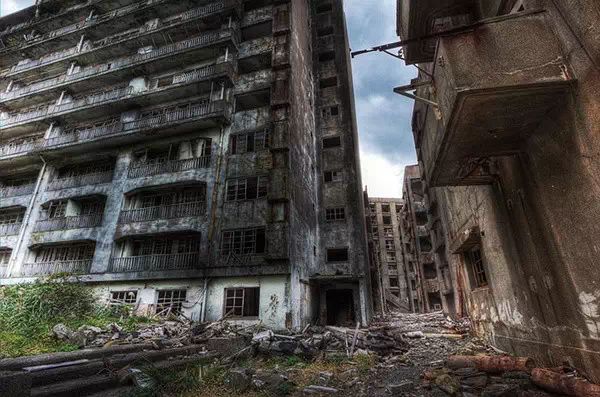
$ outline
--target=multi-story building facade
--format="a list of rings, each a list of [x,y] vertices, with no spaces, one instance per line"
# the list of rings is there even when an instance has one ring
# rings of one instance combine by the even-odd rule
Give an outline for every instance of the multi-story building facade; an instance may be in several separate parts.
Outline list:
[[[326,323],[369,321],[370,305],[365,229],[347,40],[341,0],[290,1],[236,0],[193,1],[155,0],[94,0],[90,1],[38,0],[36,5],[0,19],[0,260],[2,283],[19,283],[58,273],[76,274],[106,301],[135,305],[138,312],[180,312],[194,319],[213,320],[226,316],[246,321],[260,320],[272,328],[299,327],[310,321]]]
[[[400,87],[397,91],[416,89],[413,129],[419,161],[427,185],[437,198],[446,237],[445,249],[455,287],[455,307],[458,313],[470,315],[477,332],[499,348],[520,355],[528,355],[547,365],[571,364],[596,382],[600,381],[599,280],[596,270],[599,264],[596,241],[600,236],[597,219],[600,212],[597,154],[599,150],[600,32],[598,3],[593,0],[575,2],[548,0],[479,1],[475,0],[434,1],[398,0],[398,33],[405,42],[404,56],[408,64],[418,63],[421,71],[410,87]]]
[[[384,309],[398,310],[404,312],[411,312],[412,293],[409,287],[409,275],[406,271],[402,245],[402,240],[400,224],[403,205],[402,199],[396,198],[384,198],[368,197],[369,207],[367,216],[370,244],[372,251],[372,259],[376,268],[372,278],[377,287],[374,291],[374,300]]]

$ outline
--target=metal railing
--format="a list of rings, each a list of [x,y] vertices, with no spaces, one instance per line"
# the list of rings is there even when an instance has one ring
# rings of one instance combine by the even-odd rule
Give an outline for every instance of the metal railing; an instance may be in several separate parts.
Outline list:
[[[119,218],[119,223],[122,224],[138,222],[142,222],[156,220],[192,217],[196,217],[205,214],[206,208],[206,203],[203,201],[196,202],[182,203],[170,205],[141,208],[121,211]]]
[[[85,174],[64,178],[59,178],[55,179],[48,184],[47,190],[51,191],[74,187],[92,185],[98,184],[107,183],[111,182],[113,178],[113,170],[112,170],[95,173]]]
[[[139,162],[131,164],[128,170],[128,177],[130,179],[155,175],[166,173],[171,173],[182,172],[196,169],[209,168],[211,163],[211,156],[204,156],[200,157],[181,160],[171,160],[155,162]]]
[[[117,120],[109,124],[98,127],[94,127],[87,129],[68,130],[63,134],[57,137],[48,139],[44,142],[44,147],[48,148],[65,144],[70,144],[92,140],[104,136],[119,134],[128,134],[143,129],[145,130],[159,128],[173,123],[210,116],[216,113],[225,113],[228,103],[225,99],[211,102],[207,101],[185,105],[171,110],[165,108],[161,114],[145,116],[133,121],[127,122],[121,122]]]
[[[57,261],[47,262],[37,262],[24,264],[19,273],[19,276],[26,277],[48,275],[59,273],[80,274],[88,274],[91,268],[92,260],[90,257],[90,259]]]
[[[75,73],[59,76],[49,79],[36,82],[9,92],[0,94],[0,100],[9,100],[24,96],[33,93],[39,93],[39,91],[65,83],[69,83],[82,80],[91,76],[109,72],[111,73],[123,69],[139,64],[151,61],[181,51],[197,48],[217,42],[223,39],[232,38],[237,44],[237,30],[234,28],[226,28],[221,30],[203,33],[202,35],[161,47],[147,53],[133,55],[114,60],[103,64],[86,67]]]
[[[19,232],[22,225],[21,221],[18,223],[4,224],[0,224],[0,236],[4,236],[17,235]]]
[[[100,213],[96,214],[75,216],[71,216],[48,219],[40,220],[34,225],[34,232],[41,232],[61,230],[66,230],[97,227],[101,225],[103,215]]]
[[[0,147],[0,158],[20,154],[26,153],[36,149],[42,146],[44,141],[43,139],[38,139],[36,140],[29,140],[14,144],[15,143],[8,144]]]
[[[200,253],[194,252],[192,253],[171,254],[151,255],[111,258],[110,265],[110,271],[115,273],[128,272],[159,271],[188,270],[197,269],[201,269]]]
[[[28,185],[4,187],[0,188],[0,198],[14,197],[32,194],[35,188],[35,184],[28,184]]]

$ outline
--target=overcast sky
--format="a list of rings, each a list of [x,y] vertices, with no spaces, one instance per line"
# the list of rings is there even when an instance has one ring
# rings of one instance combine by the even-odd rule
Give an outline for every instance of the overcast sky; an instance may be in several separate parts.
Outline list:
[[[353,60],[354,86],[356,98],[357,115],[360,138],[361,158],[363,181],[368,187],[370,197],[400,197],[404,165],[416,163],[416,158],[410,126],[412,107],[412,101],[393,93],[393,87],[408,84],[416,74],[414,68],[404,66],[402,61],[382,53],[373,53],[359,56]],[[356,50],[398,40],[395,34],[395,0],[344,0],[352,50]],[[5,15],[32,4],[34,0],[0,0],[0,14]]]

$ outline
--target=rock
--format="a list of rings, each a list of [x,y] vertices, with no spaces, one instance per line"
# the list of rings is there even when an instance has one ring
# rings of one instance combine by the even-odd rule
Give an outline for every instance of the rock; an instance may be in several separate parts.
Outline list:
[[[245,369],[235,369],[228,372],[225,378],[225,384],[230,388],[236,391],[240,392],[244,392],[250,387],[252,383],[252,379]]]
[[[414,385],[412,381],[406,381],[399,384],[390,385],[389,384],[388,389],[393,396],[400,395],[403,393],[410,391],[413,389]]]
[[[461,384],[464,385],[474,388],[478,389],[482,389],[485,388],[488,382],[488,379],[486,375],[480,375],[478,376],[473,376],[465,378],[461,380]]]
[[[458,381],[447,373],[436,378],[434,382],[437,387],[449,395],[454,396],[458,396],[460,389],[460,385]]]
[[[70,328],[65,325],[61,323],[55,325],[52,329],[53,335],[58,339],[64,341],[66,341],[72,336],[73,332]]]
[[[253,376],[252,383],[257,390],[264,391],[267,395],[274,396],[286,396],[293,390],[295,386],[286,376],[279,374],[264,372],[259,372]]]
[[[414,332],[409,332],[405,334],[405,336],[411,339],[415,339],[424,338],[425,336],[423,332],[421,331],[412,331]]]
[[[325,371],[318,373],[319,378],[322,382],[327,383],[333,378],[333,373]]]
[[[497,384],[493,384],[486,387],[481,396],[484,397],[513,397],[518,395],[519,390],[518,386],[499,383]]]
[[[475,368],[471,367],[466,367],[464,368],[457,369],[453,371],[453,374],[459,377],[466,377],[475,376],[480,374],[482,373]]]
[[[319,396],[337,394],[339,390],[331,387],[320,386],[316,385],[312,385],[305,387],[303,390],[303,394],[309,396]]]

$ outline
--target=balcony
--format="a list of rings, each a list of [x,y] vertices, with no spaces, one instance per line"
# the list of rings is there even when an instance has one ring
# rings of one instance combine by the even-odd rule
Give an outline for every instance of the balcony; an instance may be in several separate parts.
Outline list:
[[[21,141],[14,143],[10,143],[6,145],[0,146],[0,160],[21,155],[24,155],[42,146],[43,142],[43,139],[39,138],[35,139]]]
[[[425,290],[429,293],[433,293],[440,292],[440,282],[436,279],[428,279],[424,280]]]
[[[164,108],[159,112],[141,117],[134,121],[124,122],[117,120],[102,126],[83,129],[72,129],[61,135],[46,140],[44,144],[44,150],[56,150],[60,148],[69,148],[76,145],[89,144],[110,137],[112,142],[116,145],[126,143],[139,132],[147,133],[151,131],[171,127],[170,132],[177,132],[181,130],[189,130],[189,128],[205,128],[217,125],[221,122],[228,122],[231,114],[230,103],[226,100],[209,101],[205,99],[195,103],[190,103],[176,107]]]
[[[84,174],[62,178],[57,178],[53,180],[48,184],[47,189],[48,191],[52,191],[82,186],[102,184],[111,182],[113,178],[113,169],[108,171],[103,171],[95,173]]]
[[[84,91],[100,85],[106,85],[117,77],[124,79],[135,75],[139,67],[146,64],[153,63],[151,67],[146,68],[148,73],[159,72],[162,68],[176,64],[178,55],[185,54],[190,57],[196,56],[189,51],[201,50],[211,46],[231,42],[237,47],[239,32],[234,28],[227,28],[216,31],[207,32],[195,37],[158,48],[150,52],[128,56],[112,60],[102,64],[85,67],[73,74],[65,74],[49,79],[43,80],[0,94],[0,101],[8,105],[23,106],[26,97],[33,96],[36,102],[55,100],[59,92],[67,87],[74,91]],[[127,72],[127,76],[115,76]],[[18,121],[11,121],[11,125]],[[33,118],[29,114],[27,118]]]
[[[11,78],[19,75],[21,81],[24,77],[33,78],[40,73],[27,73],[52,64],[55,70],[58,65],[67,67],[70,62],[76,61],[87,64],[102,57],[106,53],[114,56],[126,51],[140,47],[139,38],[150,35],[157,35],[158,39],[166,30],[198,22],[205,18],[215,16],[235,7],[235,1],[223,0],[167,17],[154,24],[144,25],[135,30],[126,30],[126,34],[113,26],[107,28],[106,32],[94,32],[96,37],[101,37],[92,43],[89,48],[78,51],[77,42],[70,48],[49,54],[44,54],[39,58],[26,63],[17,64],[1,72],[0,77]],[[100,22],[118,16],[118,10],[98,17],[90,22],[78,23],[65,28],[69,33],[96,25]],[[54,31],[45,35],[56,37]],[[138,4],[148,4],[147,0]],[[152,40],[155,36],[145,39]],[[116,30],[120,33],[113,34]],[[23,76],[26,72],[28,76]]]
[[[78,274],[88,274],[91,268],[92,259],[85,259],[83,260],[69,260],[63,261],[41,262],[28,263],[24,264],[17,276],[18,277],[30,277],[50,275],[59,273]]]
[[[180,218],[197,217],[205,214],[206,210],[206,202],[190,202],[164,206],[141,208],[130,210],[125,210],[120,213],[119,220],[119,224],[123,224],[159,220],[166,220]]]
[[[201,157],[179,160],[171,160],[155,162],[139,162],[131,164],[128,170],[128,178],[132,179],[168,173],[175,173],[204,168],[210,168],[211,162],[211,156],[203,156]]]
[[[109,271],[113,273],[140,272],[174,271],[181,270],[202,270],[202,264],[201,257],[199,253],[184,253],[180,254],[174,254],[152,255],[137,256],[113,258],[110,261],[110,266]]]
[[[13,197],[23,196],[32,194],[35,189],[35,184],[29,184],[25,185],[15,186],[0,187],[0,197],[4,198]]]
[[[423,140],[423,160],[429,172],[431,186],[490,184],[494,181],[494,164],[490,157],[512,155],[523,150],[524,143],[535,133],[544,134],[539,129],[541,122],[552,122],[568,104],[568,97],[573,80],[565,63],[558,40],[550,29],[544,12],[523,12],[488,20],[483,24],[467,32],[441,37],[439,41],[438,56],[433,72],[433,90],[436,94],[443,129],[428,128]]]
[[[5,224],[0,224],[0,236],[9,236],[18,235],[22,224],[21,222],[17,223]]]
[[[88,228],[92,228],[100,226],[102,222],[102,214],[93,214],[89,215],[71,216],[41,220],[36,223],[34,227],[34,232],[44,232],[60,230],[67,230]]]

